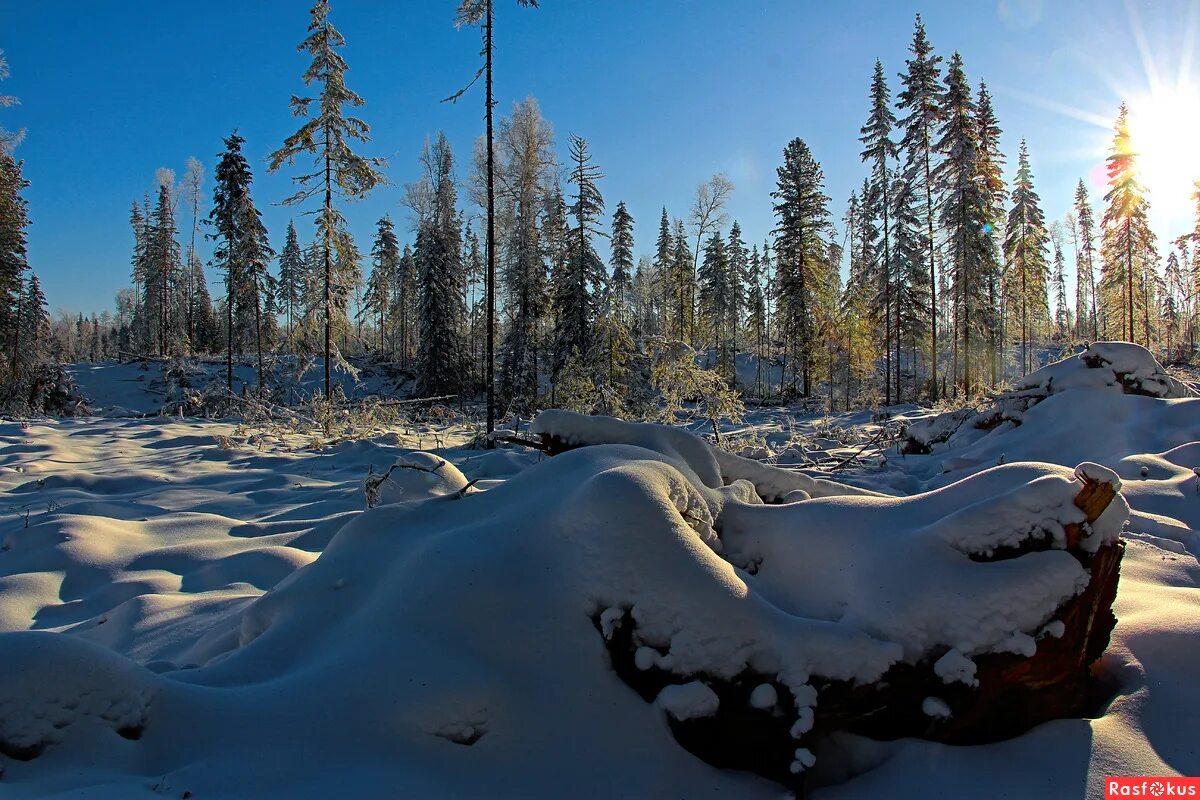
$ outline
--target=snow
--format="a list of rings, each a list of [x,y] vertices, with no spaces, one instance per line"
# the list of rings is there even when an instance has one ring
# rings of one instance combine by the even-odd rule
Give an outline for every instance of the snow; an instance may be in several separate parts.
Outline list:
[[[719,697],[707,686],[699,680],[680,685],[669,685],[660,691],[656,699],[655,703],[673,718],[680,721],[713,716],[719,708]]]
[[[927,716],[937,719],[947,719],[951,717],[952,713],[950,708],[944,701],[939,698],[933,697],[926,697],[922,703],[922,712]]]
[[[957,682],[972,686],[977,685],[975,663],[956,649],[951,649],[934,664],[934,672],[947,684]]]
[[[750,703],[753,708],[764,710],[768,710],[774,708],[778,701],[778,694],[775,688],[770,684],[760,684],[753,689],[750,696]]]
[[[868,414],[798,420],[766,408],[724,435],[754,437],[753,459],[736,456],[677,429],[552,412],[539,417],[534,430],[599,444],[546,459],[532,452],[467,450],[467,432],[436,437],[413,432],[316,448],[235,435],[234,424],[165,418],[58,420],[0,424],[0,696],[0,782],[5,797],[181,797],[472,796],[779,797],[780,786],[750,774],[712,768],[677,745],[664,718],[685,722],[722,713],[714,682],[751,678],[748,706],[782,717],[796,743],[790,769],[805,773],[816,800],[870,796],[1101,797],[1105,774],[1200,774],[1200,698],[1195,691],[1195,665],[1200,656],[1200,492],[1200,399],[1130,348],[1098,343],[1077,359],[1048,365],[1007,423],[952,434],[925,455],[892,456],[825,477],[768,463],[796,441],[818,463],[856,451],[883,430]],[[1094,719],[1056,720],[1008,741],[961,749],[915,739],[876,743],[843,733],[825,740],[813,734],[823,680],[873,681],[895,663],[931,659],[949,694],[975,683],[974,657],[991,652],[1035,653],[1039,639],[1065,631],[1055,613],[1090,577],[1064,546],[1064,528],[1083,519],[1073,500],[1084,480],[1110,483],[1122,493],[1084,539],[1091,548],[1122,534],[1127,540],[1112,644],[1096,669],[1116,694]],[[605,648],[629,636],[638,668],[665,672],[668,685],[649,704],[616,677]],[[971,557],[1041,538],[1050,549],[985,564]],[[932,719],[953,711],[933,687],[921,708]],[[367,510],[365,483],[397,464]],[[111,404],[134,408],[128,388],[115,387]]]

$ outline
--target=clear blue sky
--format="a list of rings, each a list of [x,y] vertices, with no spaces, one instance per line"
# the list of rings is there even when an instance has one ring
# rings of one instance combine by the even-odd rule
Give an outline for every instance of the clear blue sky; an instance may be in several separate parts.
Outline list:
[[[544,0],[540,10],[518,8],[513,0],[498,0],[497,96],[501,113],[525,95],[537,96],[564,152],[567,132],[586,136],[606,177],[600,184],[610,211],[623,199],[636,219],[637,251],[650,252],[661,206],[684,217],[697,183],[724,170],[737,186],[730,210],[752,241],[761,241],[772,226],[770,194],[783,145],[794,136],[804,137],[823,166],[837,219],[864,174],[856,136],[866,114],[868,84],[875,58],[882,58],[895,93],[918,10],[939,54],[961,50],[971,83],[988,80],[1004,132],[1002,147],[1013,161],[1020,137],[1028,139],[1038,188],[1052,219],[1066,212],[1076,179],[1089,176],[1098,191],[1107,127],[1123,95],[1149,92],[1151,74],[1195,76],[1190,54],[1199,12],[1197,0],[1040,0],[820,3],[803,0]],[[30,262],[43,281],[52,309],[102,311],[128,279],[130,202],[151,188],[158,166],[181,171],[192,154],[206,165],[205,198],[211,197],[211,170],[223,136],[238,127],[256,170],[255,192],[277,248],[294,210],[273,205],[291,191],[288,175],[266,175],[265,158],[296,125],[286,107],[307,61],[294,47],[304,37],[309,0],[209,0],[199,4],[154,0],[0,0],[0,41],[13,73],[0,92],[19,96],[22,105],[0,112],[0,125],[28,130],[18,153],[25,161],[31,219]],[[402,185],[416,177],[418,152],[426,135],[445,130],[459,159],[461,178],[474,138],[482,131],[481,98],[477,90],[457,105],[438,103],[471,75],[478,61],[478,34],[452,27],[455,0],[333,0],[333,20],[347,37],[348,83],[368,100],[360,115],[374,128],[366,153],[388,157],[390,185],[346,210],[364,252],[376,219],[384,213],[407,219],[398,204]],[[1155,205],[1159,235],[1177,235],[1188,222],[1182,198]],[[303,239],[310,236],[309,220],[297,220]]]

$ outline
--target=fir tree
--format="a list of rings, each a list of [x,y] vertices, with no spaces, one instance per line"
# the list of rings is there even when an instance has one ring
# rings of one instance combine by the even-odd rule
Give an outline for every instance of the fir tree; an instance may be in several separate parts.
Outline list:
[[[344,115],[342,107],[361,107],[365,101],[345,85],[344,75],[348,66],[337,50],[345,44],[344,38],[329,21],[329,0],[317,0],[310,13],[309,35],[297,48],[312,55],[312,62],[302,77],[305,85],[320,84],[320,94],[317,98],[293,96],[291,106],[295,116],[308,118],[270,157],[270,170],[274,172],[303,154],[312,154],[316,169],[294,178],[303,188],[283,202],[294,205],[319,195],[324,199],[316,220],[323,272],[324,379],[326,400],[331,398],[331,368],[333,328],[334,260],[337,251],[345,249],[348,236],[344,227],[344,219],[333,203],[335,195],[353,199],[361,198],[383,181],[379,168],[384,162],[380,159],[362,157],[351,150],[351,141],[369,141],[369,128],[362,120]],[[315,102],[318,108],[316,115],[310,112]]]
[[[1106,208],[1101,221],[1103,264],[1101,286],[1106,315],[1119,303],[1122,339],[1136,341],[1134,276],[1142,272],[1144,264],[1154,250],[1154,236],[1148,225],[1149,204],[1137,177],[1136,158],[1129,131],[1127,107],[1122,103],[1115,126],[1114,138],[1107,161],[1109,191],[1105,196]],[[1145,330],[1145,342],[1149,347],[1149,331]]]
[[[29,223],[26,200],[20,195],[30,184],[22,177],[22,162],[17,161],[8,149],[0,146],[0,334],[8,350],[10,370],[16,372],[18,355],[22,347],[18,319],[25,273],[27,268],[26,229]]]
[[[1077,282],[1076,319],[1080,326],[1080,335],[1090,335],[1093,342],[1099,339],[1095,269],[1095,222],[1087,191],[1083,181],[1079,179],[1074,196],[1074,213],[1077,233],[1075,246]],[[1090,325],[1084,325],[1085,319]]]
[[[398,335],[401,367],[408,368],[415,353],[415,338],[419,296],[417,267],[414,253],[409,245],[404,246],[395,276],[395,283],[391,294],[393,303],[390,315],[396,326]]]
[[[391,291],[396,282],[397,273],[400,268],[401,252],[391,219],[386,215],[377,222],[377,232],[371,253],[372,259],[372,270],[367,283],[367,291],[364,300],[364,311],[377,315],[380,353],[387,353],[387,314],[392,305]]]
[[[890,107],[890,96],[882,64],[876,60],[871,89],[871,110],[866,124],[862,127],[860,141],[865,145],[860,158],[871,165],[870,190],[864,201],[869,211],[882,221],[880,246],[877,251],[881,258],[875,266],[875,271],[884,318],[885,404],[892,403],[892,346],[896,342],[894,298],[896,291],[896,270],[892,255],[890,218],[892,202],[890,183],[892,172],[888,162],[898,157],[897,147],[890,137],[897,121]],[[895,400],[899,400],[899,377],[897,371]]]
[[[236,341],[239,351],[249,341],[253,342],[257,358],[259,392],[265,388],[264,335],[268,333],[264,319],[265,298],[273,295],[273,280],[268,271],[269,262],[274,257],[260,213],[254,204],[250,192],[253,176],[241,148],[245,140],[235,132],[224,140],[227,149],[222,153],[215,173],[214,206],[210,216],[217,245],[214,251],[214,261],[226,276],[227,388],[232,392],[232,360]]]
[[[997,387],[1002,369],[998,362],[1003,360],[1000,353],[1003,337],[1003,321],[1001,312],[1003,272],[1001,261],[1000,229],[1004,218],[1005,184],[1002,175],[1004,157],[999,148],[1000,129],[985,82],[981,80],[977,97],[977,127],[979,138],[979,174],[986,198],[984,230],[986,240],[980,278],[986,283],[987,291],[986,305],[980,320],[988,339],[988,357],[991,375],[991,387]]]
[[[145,243],[144,278],[142,308],[149,321],[148,330],[153,331],[153,340],[160,356],[178,352],[184,332],[176,300],[181,262],[180,248],[176,239],[176,227],[173,202],[169,185],[163,182],[159,187],[157,201],[152,212],[147,216],[147,229]]]
[[[777,188],[772,194],[777,221],[775,249],[777,260],[779,311],[781,318],[781,338],[790,357],[793,391],[799,390],[804,397],[811,393],[811,370],[814,351],[815,306],[818,289],[828,267],[825,237],[830,228],[828,206],[829,198],[823,193],[823,172],[805,143],[797,138],[788,143],[784,152],[784,164],[777,169]]]
[[[1009,211],[1004,244],[1004,251],[1009,280],[1008,295],[1020,322],[1021,338],[1021,375],[1027,374],[1032,368],[1029,351],[1032,318],[1044,311],[1046,304],[1048,275],[1047,248],[1049,238],[1039,198],[1033,187],[1033,181],[1026,143],[1022,140],[1019,152],[1017,173],[1012,192],[1012,207]]]
[[[284,246],[279,257],[278,300],[286,319],[287,339],[291,340],[293,329],[293,318],[302,306],[306,277],[305,270],[306,266],[303,253],[300,246],[297,233],[293,222],[289,219]]]
[[[748,281],[748,254],[739,223],[735,220],[731,226],[726,245],[729,262],[729,283],[727,307],[727,315],[724,324],[728,332],[731,351],[731,358],[734,365],[732,377],[736,379],[736,357],[739,350],[739,336],[747,300],[746,286]]]
[[[608,287],[608,314],[627,328],[632,324],[633,276],[634,265],[633,256],[633,217],[628,213],[624,202],[619,202],[613,217],[611,232],[611,251],[610,264],[612,272]]]
[[[938,395],[937,359],[938,355],[937,298],[934,253],[934,222],[936,211],[934,172],[936,153],[934,148],[936,132],[942,118],[940,80],[941,57],[933,54],[921,17],[917,14],[912,44],[909,48],[914,57],[906,61],[906,72],[901,74],[902,89],[897,98],[897,109],[908,113],[899,121],[904,132],[901,143],[905,156],[904,174],[918,196],[918,210],[923,222],[921,249],[927,262],[929,294],[928,324],[930,337],[930,386],[932,399],[936,400]]]
[[[196,352],[198,348],[196,329],[197,309],[195,305],[196,287],[194,283],[195,274],[192,266],[199,260],[196,250],[196,240],[200,222],[199,207],[203,182],[203,166],[194,156],[187,159],[187,169],[181,188],[183,198],[189,204],[191,220],[191,230],[189,243],[185,257],[185,274],[184,281],[186,289],[186,326],[189,351]]]
[[[440,134],[427,156],[427,170],[432,179],[432,212],[420,224],[413,256],[419,289],[417,372],[417,391],[430,396],[459,393],[464,387],[469,365],[463,337],[466,319],[465,296],[465,276],[462,260],[462,237],[460,220],[456,212],[457,195],[453,175],[453,155],[444,134]]]
[[[757,245],[753,245],[748,261],[747,282],[748,289],[747,298],[746,333],[749,343],[755,357],[755,389],[761,394],[763,389],[767,326],[766,309],[764,293],[762,264]]]
[[[682,290],[673,273],[673,251],[674,241],[667,209],[663,206],[656,244],[653,266],[662,313],[664,334],[682,340],[683,303],[686,302],[686,292]]]
[[[553,131],[542,117],[537,102],[531,98],[515,105],[511,117],[501,120],[499,140],[498,196],[504,246],[501,280],[509,326],[501,345],[499,392],[503,402],[518,402],[517,413],[531,411],[539,385],[539,343],[541,326],[547,311],[546,295],[547,275],[541,219],[556,163],[553,152]]]
[[[15,323],[18,328],[17,334],[20,344],[12,368],[13,385],[18,385],[26,378],[33,375],[38,365],[50,357],[52,334],[50,318],[46,307],[47,303],[36,274],[31,274],[24,288],[24,292],[19,294],[19,300],[15,312]]]
[[[603,290],[606,276],[604,267],[592,244],[593,237],[599,234],[596,223],[605,206],[596,182],[603,176],[598,167],[593,164],[587,142],[579,136],[571,136],[570,155],[573,165],[569,180],[575,187],[574,201],[569,209],[576,223],[568,238],[568,253],[565,268],[556,275],[553,298],[556,321],[554,350],[555,375],[559,372],[573,353],[580,358],[586,358],[592,342],[589,327],[595,315],[597,293]]]
[[[1056,229],[1051,238],[1053,246],[1054,256],[1051,278],[1055,299],[1054,323],[1055,327],[1055,335],[1061,340],[1067,336],[1070,329],[1071,315],[1067,300],[1065,261],[1060,233]]]
[[[988,190],[982,178],[980,145],[976,108],[960,57],[956,51],[949,62],[943,99],[943,120],[936,149],[943,157],[935,174],[942,197],[940,219],[946,235],[946,252],[953,280],[952,312],[955,330],[952,358],[952,373],[965,394],[970,396],[973,388],[971,366],[973,333],[979,329],[987,307],[986,267],[991,244],[985,230],[988,213]],[[957,365],[960,348],[962,355],[962,371],[960,380]]]

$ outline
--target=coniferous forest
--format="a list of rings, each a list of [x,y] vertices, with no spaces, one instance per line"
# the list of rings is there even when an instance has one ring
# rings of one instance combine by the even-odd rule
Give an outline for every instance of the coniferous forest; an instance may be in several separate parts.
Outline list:
[[[485,104],[488,130],[471,153],[453,153],[444,135],[432,134],[416,158],[422,177],[402,186],[390,185],[369,125],[370,104],[348,85],[335,8],[323,1],[314,5],[300,51],[310,60],[289,103],[297,129],[272,151],[265,168],[292,177],[297,192],[285,198],[256,197],[253,167],[235,127],[209,168],[192,156],[182,179],[160,168],[154,187],[130,204],[130,284],[108,309],[50,317],[24,246],[28,217],[17,134],[6,134],[3,195],[6,386],[50,385],[55,363],[138,357],[221,357],[231,362],[253,361],[260,396],[273,393],[272,365],[282,356],[319,361],[327,397],[334,372],[360,360],[389,363],[411,375],[411,395],[454,395],[462,406],[485,403],[490,419],[524,417],[551,406],[640,418],[653,412],[656,366],[683,345],[741,397],[823,405],[829,411],[974,397],[1030,372],[1048,347],[1059,352],[1086,341],[1122,340],[1140,343],[1167,362],[1192,360],[1200,305],[1200,194],[1196,225],[1159,241],[1146,222],[1150,199],[1140,181],[1125,106],[1114,109],[1105,193],[1090,192],[1081,177],[1071,208],[1044,209],[1027,146],[1005,154],[989,88],[951,43],[935,48],[918,14],[903,64],[876,63],[862,90],[861,164],[824,163],[799,136],[782,148],[770,197],[774,227],[762,242],[747,241],[726,206],[737,187],[722,173],[700,181],[690,207],[664,208],[658,218],[634,220],[620,198],[606,197],[604,157],[581,135],[560,136],[532,97],[495,111],[480,79],[451,99],[462,106]],[[371,241],[354,241],[345,224],[357,200],[372,192],[400,194],[395,211],[380,218]],[[455,20],[490,37],[491,3],[466,2]],[[843,199],[825,193],[827,170],[861,172],[862,186]],[[281,202],[297,213],[284,232],[264,229],[258,205]],[[207,263],[197,253],[205,239],[213,245]],[[489,48],[478,76],[490,76]],[[1067,263],[1077,277],[1068,297]]]
[[[1098,800],[1195,796],[1200,789],[1200,370],[1200,0],[997,0],[996,4],[666,0],[328,0],[137,4],[1,4],[0,187],[0,798],[630,798]]]

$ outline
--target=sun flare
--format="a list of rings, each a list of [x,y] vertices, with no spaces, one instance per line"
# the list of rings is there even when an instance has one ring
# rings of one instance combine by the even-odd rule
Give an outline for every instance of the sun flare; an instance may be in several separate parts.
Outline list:
[[[1193,207],[1194,182],[1200,177],[1200,141],[1196,137],[1196,131],[1200,129],[1200,87],[1188,84],[1171,87],[1160,87],[1145,95],[1131,99],[1129,105],[1130,134],[1142,183],[1149,192],[1152,206],[1173,218],[1186,218]]]

